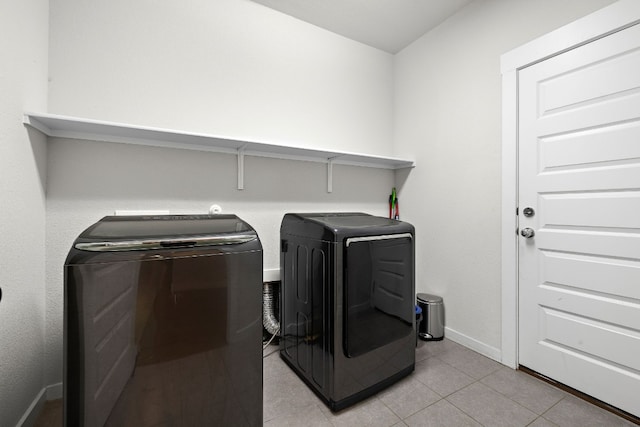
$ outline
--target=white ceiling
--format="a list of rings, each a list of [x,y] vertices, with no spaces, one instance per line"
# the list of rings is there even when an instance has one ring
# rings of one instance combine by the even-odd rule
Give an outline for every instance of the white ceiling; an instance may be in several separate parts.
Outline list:
[[[255,2],[330,31],[379,49],[395,54],[449,17],[473,0],[252,0]]]

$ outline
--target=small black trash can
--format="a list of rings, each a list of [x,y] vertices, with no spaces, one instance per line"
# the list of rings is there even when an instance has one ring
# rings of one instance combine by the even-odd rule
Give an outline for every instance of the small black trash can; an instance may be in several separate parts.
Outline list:
[[[444,337],[444,312],[443,299],[440,297],[435,295],[423,293],[417,293],[417,304],[422,310],[422,320],[418,329],[418,337],[423,340],[427,341],[434,340],[442,340]]]

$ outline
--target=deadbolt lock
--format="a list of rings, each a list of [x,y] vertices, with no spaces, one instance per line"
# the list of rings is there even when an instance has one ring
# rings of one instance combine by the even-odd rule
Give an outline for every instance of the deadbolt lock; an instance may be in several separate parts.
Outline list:
[[[527,207],[523,209],[523,215],[526,217],[532,217],[536,214],[535,213],[534,209],[530,207]]]

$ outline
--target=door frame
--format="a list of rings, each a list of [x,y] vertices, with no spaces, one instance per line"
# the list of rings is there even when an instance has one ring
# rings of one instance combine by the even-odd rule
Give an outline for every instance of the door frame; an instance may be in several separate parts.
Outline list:
[[[502,91],[502,225],[501,233],[502,262],[501,323],[502,328],[501,349],[501,362],[512,368],[518,368],[518,237],[517,233],[518,219],[516,214],[518,194],[518,72],[522,69],[621,30],[640,23],[640,0],[621,0],[504,54],[501,57]]]

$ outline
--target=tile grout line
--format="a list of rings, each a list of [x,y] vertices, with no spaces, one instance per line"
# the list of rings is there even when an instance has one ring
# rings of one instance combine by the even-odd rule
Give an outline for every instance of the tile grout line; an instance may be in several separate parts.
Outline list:
[[[478,379],[457,368],[436,355],[434,355],[436,358],[450,367],[474,379],[474,381],[466,386],[459,389],[442,398],[481,425],[483,425],[481,422],[457,406],[447,398],[458,392],[467,388],[476,383],[479,383],[493,391],[499,395],[502,396],[522,408],[532,413],[537,417],[526,426],[529,426],[539,418],[542,418],[546,421],[550,421],[542,416],[566,398],[566,396],[564,396],[541,414],[539,414],[524,406],[510,397],[493,388],[489,385],[482,382],[482,380],[499,371],[504,365],[500,364],[498,368]]]
[[[551,421],[543,417],[546,414],[568,397],[568,395],[563,395],[563,397],[545,411],[539,416],[549,422],[550,422],[555,425],[557,424]]]
[[[484,426],[484,424],[478,420],[448,399],[448,397],[452,395],[468,388],[477,383],[488,388],[492,391],[512,402],[529,412],[533,413],[535,417],[527,426],[534,422],[539,418],[543,416],[534,412],[530,409],[525,407],[518,402],[505,395],[497,390],[494,389],[488,385],[481,382],[481,380],[498,371],[496,370],[491,373],[486,375],[480,379],[475,379],[475,377],[473,382],[451,393],[443,398],[450,404],[475,421],[482,426]],[[557,402],[556,402],[552,407],[558,404],[564,397]],[[455,369],[457,369],[450,365],[448,365]]]
[[[535,414],[537,419],[541,417],[558,404],[563,400],[564,400],[566,396],[563,396],[556,402],[548,408],[541,414],[539,414],[528,408],[523,405],[509,396],[497,390],[490,385],[484,383],[479,380],[479,382],[493,391],[506,398],[518,405],[524,409]],[[482,378],[484,379],[490,375],[488,375]],[[550,421],[548,420],[545,418],[546,421]],[[530,425],[531,423],[527,424]],[[533,422],[536,420],[532,421]]]
[[[485,425],[481,422],[465,411],[461,408],[460,408],[452,402],[446,398],[444,398],[448,403],[473,420],[479,424],[481,426],[485,427]],[[457,391],[450,394],[447,396],[450,396],[456,393],[469,387],[479,381],[475,381],[462,388]]]

